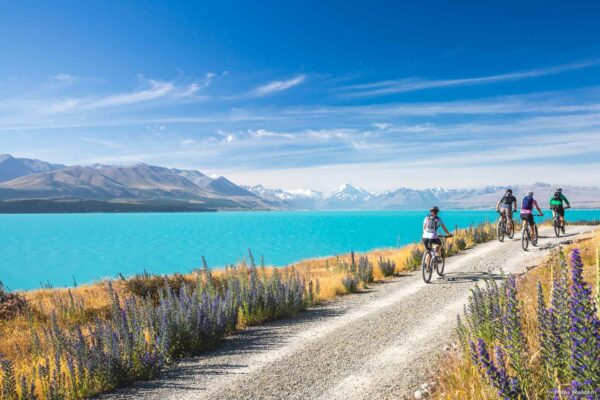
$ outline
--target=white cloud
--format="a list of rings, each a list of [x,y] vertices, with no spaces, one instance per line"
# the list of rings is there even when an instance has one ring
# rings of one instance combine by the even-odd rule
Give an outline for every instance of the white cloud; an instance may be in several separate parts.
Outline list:
[[[248,130],[248,134],[253,137],[260,138],[281,138],[294,139],[295,137],[294,135],[290,133],[278,132],[271,131],[264,129],[259,129],[257,130]]]
[[[260,97],[283,91],[290,89],[302,83],[306,79],[305,75],[299,75],[291,79],[282,81],[280,80],[273,81],[267,84],[258,87],[251,92],[251,95],[255,96]]]
[[[385,130],[389,129],[392,125],[388,123],[373,123],[372,125],[378,129],[381,130]]]
[[[95,99],[85,103],[82,108],[91,109],[108,107],[132,104],[136,103],[145,102],[163,97],[174,91],[175,87],[173,83],[150,80],[148,82],[149,87],[139,90],[127,93],[123,93]]]
[[[562,65],[553,67],[536,69],[525,71],[471,78],[451,79],[430,80],[418,78],[408,78],[397,80],[390,80],[344,86],[338,89],[346,96],[353,97],[363,97],[383,95],[421,90],[425,89],[456,86],[477,85],[520,80],[555,74],[596,66],[600,64],[600,59],[591,61]]]
[[[54,81],[62,82],[67,83],[71,83],[77,80],[77,77],[69,74],[64,73],[60,73],[49,77]]]

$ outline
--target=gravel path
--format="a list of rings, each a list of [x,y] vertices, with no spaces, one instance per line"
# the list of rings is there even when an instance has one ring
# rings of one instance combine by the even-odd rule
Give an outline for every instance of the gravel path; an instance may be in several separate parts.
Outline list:
[[[275,322],[251,328],[227,338],[217,349],[197,358],[184,360],[165,371],[158,380],[143,382],[102,397],[106,399],[323,399],[367,399],[414,398],[414,393],[432,372],[436,360],[450,343],[456,319],[468,297],[470,289],[490,271],[496,275],[501,269],[506,273],[517,273],[537,264],[553,247],[572,240],[581,233],[591,231],[592,227],[570,225],[567,237],[555,238],[550,228],[541,229],[540,246],[524,253],[517,239],[486,243],[447,260],[445,277],[434,277],[431,284],[424,284],[419,273],[396,278],[374,286],[368,292],[342,297],[323,306],[309,310],[294,319]]]

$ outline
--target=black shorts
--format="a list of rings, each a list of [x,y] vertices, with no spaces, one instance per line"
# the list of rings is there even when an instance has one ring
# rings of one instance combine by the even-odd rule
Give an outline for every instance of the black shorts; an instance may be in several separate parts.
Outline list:
[[[562,204],[560,205],[551,205],[550,208],[556,212],[559,215],[563,217],[564,217],[565,210],[563,205]]]
[[[520,214],[521,219],[528,222],[531,225],[535,225],[535,222],[533,214]]]
[[[429,250],[430,250],[434,247],[431,245],[442,245],[441,240],[440,238],[432,239],[426,238],[424,238],[422,239],[426,249]]]

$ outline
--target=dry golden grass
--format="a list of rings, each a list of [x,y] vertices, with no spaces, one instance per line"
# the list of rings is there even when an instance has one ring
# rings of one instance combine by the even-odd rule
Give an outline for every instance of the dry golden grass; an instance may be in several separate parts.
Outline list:
[[[438,376],[438,386],[432,397],[436,399],[464,399],[497,400],[498,396],[495,390],[483,380],[467,354],[453,353],[442,361],[438,370],[443,372]],[[549,256],[542,264],[517,279],[518,295],[522,305],[524,320],[524,329],[533,358],[537,356],[539,347],[537,325],[537,282],[542,282],[544,289],[544,296],[548,300],[552,273],[552,260]],[[598,293],[598,277],[597,252],[600,247],[600,229],[585,235],[575,243],[564,248],[565,255],[575,247],[580,248],[584,265],[584,278],[594,289],[594,294]]]
[[[65,326],[74,321],[81,322],[91,321],[97,317],[105,318],[110,315],[109,306],[110,302],[107,293],[107,280],[68,289],[40,289],[21,293],[26,298],[32,309],[31,321],[27,316],[19,316],[9,321],[0,321],[0,354],[12,361],[17,370],[31,364],[32,356],[30,325],[32,324],[35,330],[48,326],[51,313],[59,313],[65,309],[73,310],[69,315],[57,314],[58,324]],[[339,256],[304,260],[285,268],[294,269],[307,283],[312,282],[313,288],[319,287],[315,300],[320,303],[348,293],[341,280],[349,274],[342,266],[351,263],[351,254],[347,253]],[[405,272],[410,268],[408,262],[416,248],[422,250],[422,245],[411,244],[400,248],[392,248],[380,249],[365,253],[355,253],[355,259],[365,254],[373,265],[373,274],[376,282],[386,279],[377,265],[380,258],[392,260],[396,265],[396,274]],[[452,245],[454,255],[459,249],[473,247],[478,242],[474,238],[474,234],[481,234],[482,230],[488,233],[494,231],[494,225],[488,225],[477,230],[468,229],[455,232],[455,238],[448,243]],[[132,295],[127,289],[127,281],[118,279],[111,281],[113,288],[122,301]],[[192,284],[199,278],[197,272],[179,277]],[[59,303],[67,304],[74,300],[80,306],[72,307],[56,307]],[[213,270],[212,274],[217,280],[224,275],[224,270]],[[269,266],[262,269],[267,276],[273,273],[274,267]],[[245,328],[246,322],[240,321],[238,328]]]

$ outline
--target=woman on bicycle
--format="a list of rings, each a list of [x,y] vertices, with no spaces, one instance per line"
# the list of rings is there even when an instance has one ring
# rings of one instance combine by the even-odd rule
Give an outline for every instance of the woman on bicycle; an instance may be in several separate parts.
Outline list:
[[[496,209],[505,219],[508,227],[512,230],[513,228],[512,224],[513,224],[512,218],[513,214],[513,211],[517,209],[517,199],[513,194],[512,189],[508,188],[506,191],[505,195],[497,202]]]
[[[430,214],[426,216],[423,222],[423,232],[422,239],[426,249],[429,250],[434,249],[436,256],[438,253],[438,247],[442,244],[437,232],[440,226],[444,230],[448,237],[452,236],[440,217],[438,216],[439,212],[439,207],[435,206],[430,209]]]
[[[544,216],[537,202],[533,197],[533,191],[529,191],[523,199],[520,216],[523,221],[522,225],[524,230],[527,221],[529,223],[531,240],[535,243],[535,222],[533,214],[533,208],[535,207],[539,213],[539,216]]]

